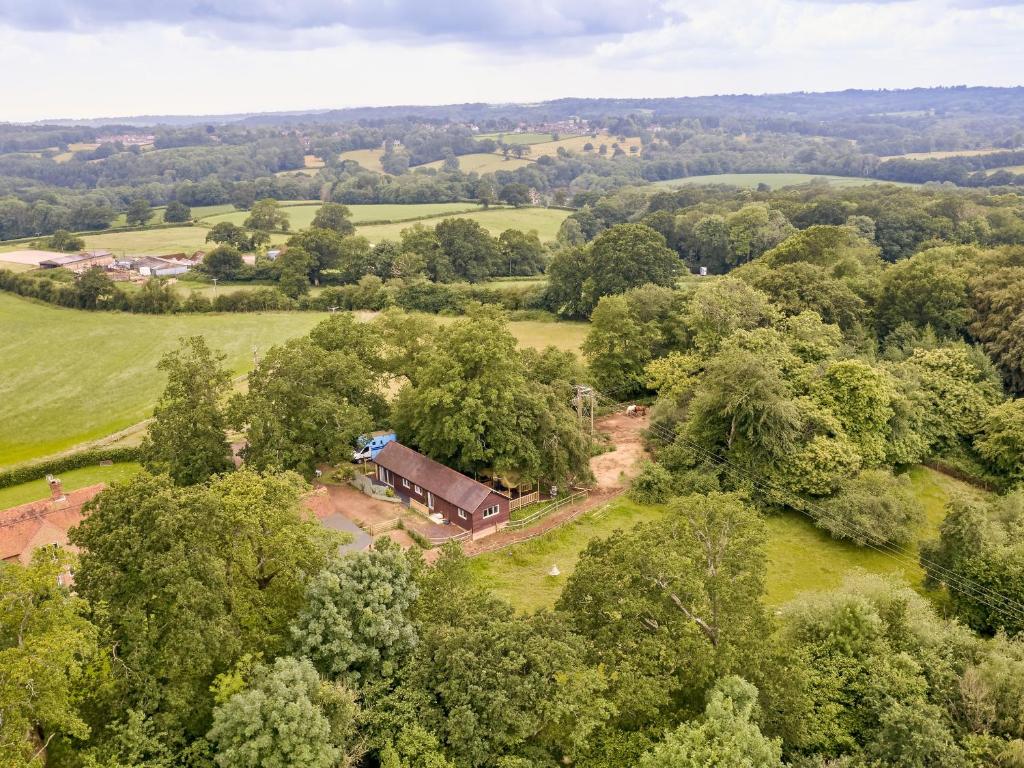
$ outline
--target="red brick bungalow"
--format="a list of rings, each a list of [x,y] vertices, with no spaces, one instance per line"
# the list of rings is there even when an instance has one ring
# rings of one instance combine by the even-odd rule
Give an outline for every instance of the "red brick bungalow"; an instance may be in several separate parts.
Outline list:
[[[489,487],[427,457],[397,442],[391,442],[380,451],[375,459],[377,480],[391,487],[400,498],[423,511],[440,514],[446,522],[459,526],[476,536],[492,532],[507,524],[509,517],[509,498]]]

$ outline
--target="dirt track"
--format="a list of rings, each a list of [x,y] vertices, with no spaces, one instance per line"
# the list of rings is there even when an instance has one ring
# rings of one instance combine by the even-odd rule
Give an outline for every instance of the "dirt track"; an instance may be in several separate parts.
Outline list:
[[[516,530],[503,530],[479,540],[464,542],[463,547],[466,554],[471,556],[486,553],[534,538],[562,525],[587,511],[601,506],[625,490],[626,481],[637,473],[639,461],[646,456],[642,441],[642,433],[649,423],[647,417],[629,417],[624,414],[619,413],[600,418],[595,424],[596,430],[609,436],[614,449],[591,459],[591,469],[595,477],[595,485],[588,497],[578,503],[561,509],[528,528]]]

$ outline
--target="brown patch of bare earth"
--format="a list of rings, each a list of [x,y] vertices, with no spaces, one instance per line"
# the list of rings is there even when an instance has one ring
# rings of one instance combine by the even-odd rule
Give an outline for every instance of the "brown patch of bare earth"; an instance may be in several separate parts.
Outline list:
[[[607,435],[614,449],[591,459],[590,466],[596,480],[589,496],[576,503],[560,509],[527,528],[512,530],[506,529],[495,533],[482,540],[463,542],[463,548],[467,555],[474,556],[499,549],[537,537],[574,519],[585,512],[602,506],[625,490],[625,481],[637,474],[640,460],[646,457],[642,435],[649,422],[647,417],[631,417],[621,413],[615,413],[597,420],[594,425],[596,430]]]

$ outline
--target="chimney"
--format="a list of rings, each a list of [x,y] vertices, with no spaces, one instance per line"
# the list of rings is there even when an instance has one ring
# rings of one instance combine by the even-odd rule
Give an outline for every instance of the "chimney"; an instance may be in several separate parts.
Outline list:
[[[47,475],[47,481],[50,487],[51,499],[53,501],[58,502],[66,500],[62,487],[62,483],[60,479],[55,477],[52,475]]]

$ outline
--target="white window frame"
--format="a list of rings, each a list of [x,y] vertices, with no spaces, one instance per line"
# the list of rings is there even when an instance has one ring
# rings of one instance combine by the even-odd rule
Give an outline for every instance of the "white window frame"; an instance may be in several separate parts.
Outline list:
[[[487,519],[495,516],[500,513],[500,505],[494,505],[485,509],[482,514],[482,519]]]
[[[393,480],[390,472],[387,468],[379,467],[382,473],[381,480],[387,485],[394,488]]]
[[[457,508],[458,517],[463,520],[467,519],[467,514],[465,510],[461,508]]]
[[[416,484],[413,486],[415,493],[419,495],[422,495],[422,490],[420,486]]]
[[[406,478],[402,478],[402,486],[407,489],[411,486],[409,482]]]
[[[433,510],[435,506],[435,502],[434,497],[432,493],[428,491],[426,495],[428,509]]]

